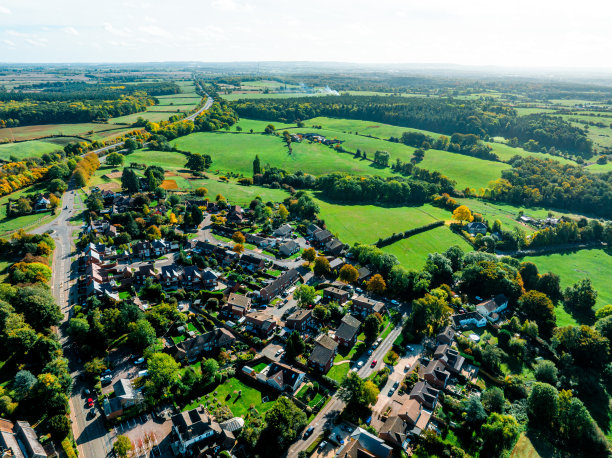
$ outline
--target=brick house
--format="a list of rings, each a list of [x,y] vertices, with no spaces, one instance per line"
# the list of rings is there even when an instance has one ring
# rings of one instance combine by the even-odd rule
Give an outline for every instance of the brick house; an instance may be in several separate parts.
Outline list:
[[[340,325],[336,331],[335,335],[335,339],[340,345],[352,347],[356,342],[357,337],[361,324],[361,322],[351,315],[347,314],[343,317]]]
[[[313,323],[312,311],[307,309],[300,309],[290,315],[286,320],[286,327],[293,330],[304,331]]]
[[[330,301],[336,301],[341,305],[348,301],[350,296],[349,292],[333,287],[328,287],[323,290],[323,299]]]
[[[300,275],[297,269],[293,268],[284,273],[279,277],[268,285],[260,290],[260,297],[264,302],[268,302],[276,296],[280,294],[299,279]]]
[[[328,372],[332,365],[337,352],[338,343],[328,336],[323,334],[316,339],[313,350],[308,359],[308,365],[324,373]]]
[[[227,304],[224,310],[225,313],[236,319],[240,318],[246,315],[249,311],[251,307],[251,299],[243,295],[236,294],[231,292],[228,298]]]
[[[355,313],[362,315],[364,317],[373,313],[384,313],[385,307],[384,303],[375,300],[364,296],[358,296],[352,300],[352,307]]]

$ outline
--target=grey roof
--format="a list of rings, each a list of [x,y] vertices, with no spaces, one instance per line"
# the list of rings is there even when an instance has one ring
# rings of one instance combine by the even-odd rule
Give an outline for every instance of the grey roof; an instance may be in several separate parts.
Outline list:
[[[340,325],[336,331],[336,335],[337,337],[346,341],[351,341],[360,328],[361,322],[348,313],[342,320]]]

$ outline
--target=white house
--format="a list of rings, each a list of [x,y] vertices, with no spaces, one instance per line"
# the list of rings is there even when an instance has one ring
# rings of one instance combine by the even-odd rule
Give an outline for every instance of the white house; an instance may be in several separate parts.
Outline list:
[[[500,294],[487,301],[482,302],[476,306],[476,310],[484,317],[493,322],[497,321],[499,318],[499,313],[507,308],[508,304],[508,300],[505,295]]]

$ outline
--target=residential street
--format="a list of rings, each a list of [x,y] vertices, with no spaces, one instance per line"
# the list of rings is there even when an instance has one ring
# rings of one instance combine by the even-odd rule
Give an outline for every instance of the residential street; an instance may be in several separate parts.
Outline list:
[[[72,240],[72,235],[74,231],[79,229],[80,222],[76,225],[72,225],[69,220],[75,215],[75,200],[80,203],[80,199],[75,190],[71,189],[64,194],[62,201],[61,213],[55,220],[32,231],[36,233],[43,233],[52,229],[52,236],[56,244],[53,262],[52,292],[64,315],[64,319],[58,330],[59,337],[63,347],[65,356],[69,359],[69,365],[73,382],[73,388],[70,400],[70,413],[73,426],[73,432],[78,446],[79,456],[95,458],[107,456],[112,447],[111,438],[106,430],[102,414],[98,406],[96,416],[92,417],[89,410],[85,405],[85,398],[82,393],[84,386],[79,378],[82,368],[75,350],[70,345],[70,340],[66,332],[67,322],[70,316],[70,299],[72,283],[71,278],[71,265],[73,253]]]
[[[346,404],[335,395],[332,398],[316,416],[309,425],[315,427],[312,433],[306,440],[300,439],[295,442],[289,449],[286,456],[291,457],[295,457],[299,452],[307,449],[310,445],[323,431],[326,426],[332,428],[334,419],[344,408]],[[364,365],[357,373],[361,378],[365,379],[371,375],[374,371],[378,370],[384,365],[383,360],[384,356],[392,346],[394,342],[401,333],[401,325],[395,327],[390,333],[373,352],[373,355],[368,355],[366,351],[354,364],[359,361],[363,361]],[[376,366],[372,369],[370,365],[373,360],[377,360]],[[403,310],[403,317],[409,312]]]

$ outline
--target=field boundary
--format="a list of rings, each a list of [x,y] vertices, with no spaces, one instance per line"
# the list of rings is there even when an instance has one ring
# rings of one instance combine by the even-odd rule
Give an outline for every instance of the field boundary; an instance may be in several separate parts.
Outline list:
[[[432,223],[412,229],[396,234],[394,234],[384,239],[380,238],[376,243],[376,247],[381,248],[390,245],[399,241],[410,237],[433,229],[445,225],[445,221],[439,220]]]

